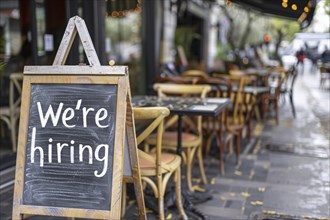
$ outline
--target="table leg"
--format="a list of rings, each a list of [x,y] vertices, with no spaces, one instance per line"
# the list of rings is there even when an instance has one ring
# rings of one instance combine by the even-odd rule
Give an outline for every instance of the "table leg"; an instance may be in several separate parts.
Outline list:
[[[252,103],[253,103],[253,107],[252,111],[255,111],[256,120],[259,121],[261,120],[261,117],[258,104],[259,101],[257,96],[253,95],[252,98],[253,98]]]
[[[187,213],[192,212],[190,213],[194,213],[195,217],[196,215],[202,219],[208,219],[207,215],[206,215],[198,210],[193,204],[191,201],[192,200],[198,200],[198,199],[194,192],[190,192],[189,190],[185,192],[181,192],[181,193],[183,200],[183,204],[184,208]],[[177,155],[180,155],[182,158],[182,115],[178,114],[178,125],[177,130],[178,134],[177,147]],[[175,196],[175,194],[172,194],[172,196]],[[181,166],[182,168],[182,163]]]
[[[182,156],[182,115],[179,114],[178,117],[178,121],[177,132],[178,136],[177,143],[177,156],[178,154],[181,158]]]
[[[219,127],[218,134],[216,134],[216,138],[217,144],[219,147],[219,153],[220,161],[219,159],[220,169],[221,175],[224,175],[225,171],[224,166],[224,158],[225,144],[223,140],[223,122],[222,124],[223,111],[219,116]]]

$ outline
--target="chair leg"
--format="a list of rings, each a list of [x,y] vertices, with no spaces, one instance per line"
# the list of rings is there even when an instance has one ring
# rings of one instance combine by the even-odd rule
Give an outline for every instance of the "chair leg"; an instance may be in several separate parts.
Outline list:
[[[126,196],[127,196],[126,192],[127,186],[125,182],[123,182],[122,191],[122,200],[121,213],[121,217],[124,218],[126,209]]]
[[[165,216],[164,203],[164,191],[166,191],[162,188],[167,186],[165,185],[163,185],[163,181],[161,176],[158,176],[157,179],[158,196],[158,211],[159,219],[161,220],[165,220]]]
[[[264,100],[262,105],[263,117],[264,121],[267,117],[268,111],[267,113],[268,109],[267,104],[266,102],[265,104],[266,100]]]
[[[11,134],[12,148],[13,152],[16,152],[17,150],[17,141],[16,136],[17,138],[16,134],[17,136],[16,124],[16,120],[11,117]]]
[[[293,101],[293,95],[294,94],[290,93],[290,97],[289,95],[291,107],[294,118],[296,118],[296,114],[295,107]]]
[[[240,151],[241,134],[239,133],[236,137],[236,164],[237,164],[239,163]]]
[[[247,132],[249,143],[251,140],[251,135],[252,131],[251,118],[247,121]]]
[[[201,144],[199,147],[198,145],[197,154],[198,160],[200,172],[203,184],[207,184],[207,179],[205,173],[203,162],[202,148]]]
[[[159,220],[165,220],[165,216],[164,205],[164,198],[163,194],[161,195],[159,195],[158,200],[158,210]],[[162,193],[160,192],[159,192],[160,194]]]
[[[259,105],[255,105],[253,108],[254,113],[255,111],[256,120],[259,121],[261,120],[260,112],[258,106]]]
[[[188,219],[185,213],[182,202],[181,193],[181,169],[179,165],[175,173],[175,181],[176,185],[175,189],[176,193],[176,202],[177,208],[182,219],[186,220],[187,219]]]
[[[187,151],[187,162],[186,160],[187,167],[186,174],[188,189],[190,191],[194,191],[192,187],[192,175],[191,177],[192,173],[191,174],[192,170],[192,158],[194,157],[193,153],[194,155],[194,149],[192,149],[188,148]]]
[[[234,142],[233,138],[234,140],[233,136],[230,140],[229,149],[229,156],[233,155],[234,153],[234,144],[233,140]]]
[[[204,156],[207,157],[209,154],[211,146],[213,136],[212,133],[208,133],[210,134],[206,135],[206,139],[205,146]]]
[[[279,124],[278,111],[278,102],[277,98],[274,102],[275,114],[276,122],[277,126]]]
[[[219,140],[218,143],[219,149],[220,165],[220,171],[221,175],[225,175],[225,167],[224,169],[225,164],[224,159],[224,150],[225,152],[224,145],[226,144],[219,142],[222,140]]]

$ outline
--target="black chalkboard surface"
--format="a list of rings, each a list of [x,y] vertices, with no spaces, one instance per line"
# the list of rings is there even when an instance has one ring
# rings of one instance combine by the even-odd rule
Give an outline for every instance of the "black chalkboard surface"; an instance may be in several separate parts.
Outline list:
[[[31,84],[31,90],[25,165],[23,197],[23,204],[28,205],[107,210],[111,208],[111,191],[113,160],[117,96],[117,85],[105,84],[92,84],[88,85],[72,84]]]

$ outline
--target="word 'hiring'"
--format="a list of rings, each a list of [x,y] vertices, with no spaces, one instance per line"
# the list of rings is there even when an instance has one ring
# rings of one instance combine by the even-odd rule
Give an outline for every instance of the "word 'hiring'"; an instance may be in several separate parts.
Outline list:
[[[50,120],[53,127],[56,127],[61,119],[63,125],[68,128],[72,128],[76,127],[76,124],[72,123],[73,119],[75,116],[75,110],[80,110],[82,101],[82,99],[78,99],[75,109],[69,107],[64,109],[64,104],[61,102],[58,107],[55,114],[52,105],[49,105],[47,110],[44,114],[40,102],[37,102],[37,105],[40,122],[42,128],[45,128],[49,120]],[[75,149],[79,154],[79,162],[84,162],[84,152],[88,152],[88,163],[93,165],[93,150],[91,146],[86,144],[81,143],[77,145],[76,150],[74,145],[75,141],[71,139],[70,143],[60,142],[56,143],[55,147],[57,152],[57,163],[62,163],[62,152],[63,148],[68,148],[70,152],[70,164],[75,162],[74,157]],[[92,108],[82,107],[82,118],[83,120],[82,127],[87,128],[89,124],[87,119],[89,114],[96,112],[94,117],[95,125],[100,128],[106,128],[110,125],[103,122],[108,116],[108,112],[105,108],[101,108],[96,111]],[[108,168],[109,146],[108,144],[99,144],[95,149],[94,156],[96,161],[103,162],[103,168],[101,172],[97,170],[94,171],[94,175],[97,177],[103,177],[106,173]],[[36,127],[32,127],[31,144],[31,163],[35,163],[35,152],[38,151],[40,156],[40,167],[44,167],[44,149],[40,146],[36,146],[36,136],[37,131]],[[48,138],[48,163],[53,163],[53,138]]]

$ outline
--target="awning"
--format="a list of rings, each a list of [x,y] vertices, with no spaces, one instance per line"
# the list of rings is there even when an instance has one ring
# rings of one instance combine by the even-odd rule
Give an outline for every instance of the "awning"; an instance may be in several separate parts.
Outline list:
[[[315,9],[316,8],[317,0],[231,0],[231,2],[239,4],[245,7],[251,8],[251,9],[259,11],[263,13],[273,15],[292,20],[296,20],[300,23],[301,29],[303,29],[309,26],[313,18]]]

